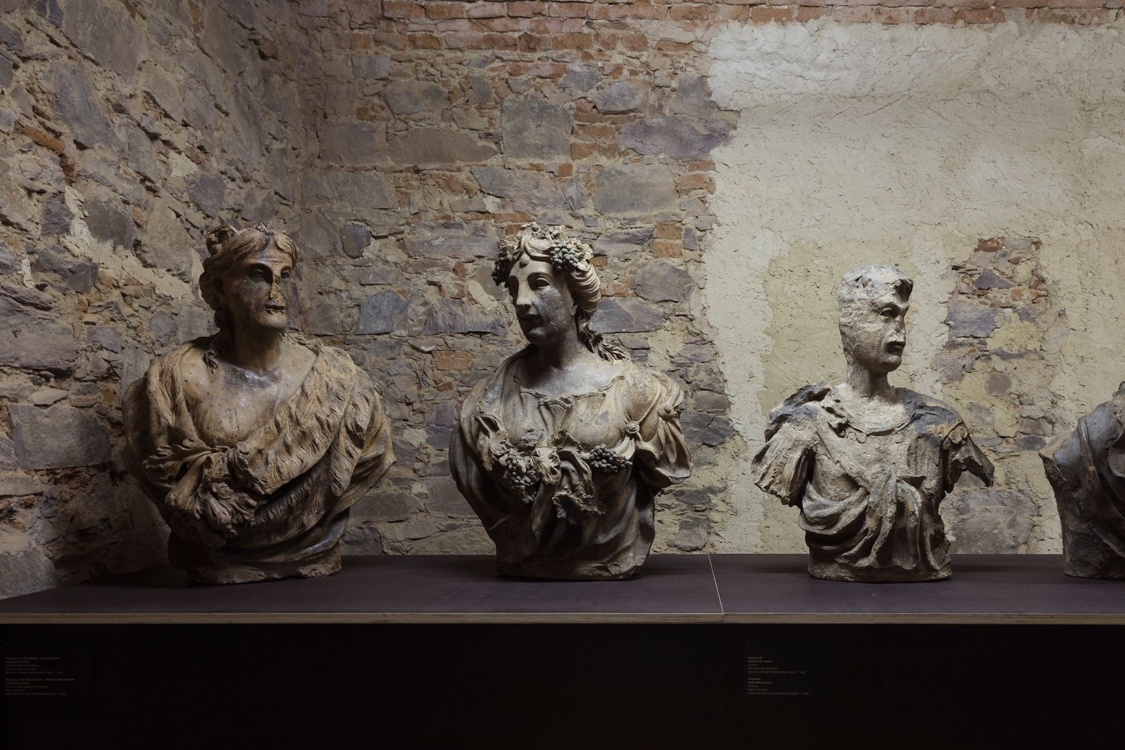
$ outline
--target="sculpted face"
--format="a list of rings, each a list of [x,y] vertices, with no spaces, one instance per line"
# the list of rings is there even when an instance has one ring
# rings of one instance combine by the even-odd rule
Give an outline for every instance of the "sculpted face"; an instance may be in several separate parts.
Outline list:
[[[293,265],[292,258],[271,245],[262,251],[245,255],[222,281],[222,295],[235,326],[274,331],[284,331],[287,327],[290,296],[290,282]]]
[[[895,370],[901,365],[905,344],[905,317],[910,305],[893,286],[885,286],[880,294],[869,299],[852,302],[840,310],[840,323],[845,353],[849,360],[876,374],[886,374]]]
[[[513,266],[508,277],[507,286],[521,330],[529,342],[538,345],[550,343],[557,340],[574,326],[575,304],[563,274],[546,261],[535,261],[523,255]]]

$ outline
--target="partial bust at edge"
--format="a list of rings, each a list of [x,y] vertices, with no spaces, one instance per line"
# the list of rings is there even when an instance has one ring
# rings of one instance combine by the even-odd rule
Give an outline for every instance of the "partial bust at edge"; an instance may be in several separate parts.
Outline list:
[[[531,223],[502,241],[493,279],[510,294],[519,325],[530,346],[506,359],[497,372],[475,386],[464,403],[450,446],[451,475],[496,544],[498,571],[509,576],[563,579],[618,579],[630,577],[645,562],[654,538],[655,496],[664,488],[691,475],[691,462],[678,419],[684,394],[667,376],[632,363],[625,352],[605,342],[588,324],[600,298],[600,283],[591,263],[592,251],[587,245],[567,236],[564,227],[543,228]]]
[[[1040,452],[1049,481],[1054,489],[1062,530],[1065,574],[1077,577],[1125,580],[1125,383],[1122,383],[1110,401],[1100,405],[1090,414],[1081,418],[1073,432],[1059,438]]]
[[[910,582],[942,579],[951,576],[949,545],[939,510],[940,503],[966,469],[990,485],[994,468],[973,441],[959,414],[938,400],[887,383],[887,375],[899,367],[905,347],[905,319],[913,283],[896,268],[872,266],[847,273],[839,290],[839,323],[848,365],[847,381],[832,388],[824,384],[802,388],[771,413],[765,444],[753,460],[755,483],[763,490],[801,509],[800,522],[810,551],[809,572],[815,577],[833,580],[877,582]]]
[[[382,477],[393,461],[389,424],[372,381],[345,353],[288,332],[291,278],[298,251],[289,236],[262,225],[237,232],[224,226],[211,232],[200,286],[205,301],[214,309],[219,333],[184,344],[154,361],[143,379],[132,384],[125,395],[126,465],[170,525],[169,560],[197,582],[234,583],[281,578],[329,575],[341,569],[339,543],[345,531],[349,508]]]

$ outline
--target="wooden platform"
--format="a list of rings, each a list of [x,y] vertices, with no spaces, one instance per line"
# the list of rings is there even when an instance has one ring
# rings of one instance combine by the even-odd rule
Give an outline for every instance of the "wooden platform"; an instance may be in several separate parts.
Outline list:
[[[491,558],[458,556],[392,557],[346,557],[343,573],[327,578],[222,586],[194,585],[178,572],[165,568],[0,601],[0,624],[216,624],[251,623],[528,624],[532,623],[651,624],[1081,624],[1125,625],[1125,583],[1068,578],[1062,572],[1058,555],[993,555],[955,557],[952,580],[918,584],[861,584],[818,581],[806,575],[804,555],[655,555],[636,578],[622,582],[559,582],[506,579],[495,575]]]

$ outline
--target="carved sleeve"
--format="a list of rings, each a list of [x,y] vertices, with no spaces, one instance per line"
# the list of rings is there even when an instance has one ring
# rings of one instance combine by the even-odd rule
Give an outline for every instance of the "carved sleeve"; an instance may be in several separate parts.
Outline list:
[[[490,532],[504,517],[497,504],[499,491],[487,473],[482,463],[490,460],[490,456],[482,456],[479,451],[482,441],[480,420],[475,417],[484,385],[483,381],[475,387],[461,408],[457,425],[451,436],[449,451],[449,461],[451,475],[459,490]]]
[[[652,392],[643,411],[630,416],[637,417],[627,423],[626,432],[634,439],[635,453],[635,464],[639,478],[646,484],[657,489],[662,489],[688,478],[692,471],[692,462],[680,424],[679,416],[684,398],[682,391],[673,381],[658,373],[651,373]]]
[[[782,500],[785,504],[801,506],[806,486],[810,478],[814,455],[812,428],[801,420],[786,419],[780,424],[771,424],[765,445],[758,451],[752,462],[752,472],[755,484],[762,490]]]
[[[987,486],[991,486],[993,481],[994,467],[982,450],[976,445],[964,423],[958,422],[949,432],[943,442],[942,451],[945,457],[945,467],[944,488],[947,492],[952,490],[962,473],[966,470],[980,478]]]
[[[340,508],[350,507],[384,476],[395,460],[391,440],[391,425],[374,385],[366,374],[357,370],[357,378],[348,412],[345,416],[341,436],[348,450],[339,452],[354,454],[354,468],[332,466],[330,471],[334,490],[341,494]]]

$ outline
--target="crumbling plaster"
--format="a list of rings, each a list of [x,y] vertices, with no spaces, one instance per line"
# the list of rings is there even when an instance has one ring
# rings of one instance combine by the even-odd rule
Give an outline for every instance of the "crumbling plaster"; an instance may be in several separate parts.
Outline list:
[[[993,446],[1019,444],[999,463],[996,487],[988,492],[968,481],[946,502],[946,520],[970,551],[1058,552],[1062,548],[1052,496],[1032,446],[1056,433],[1109,396],[1123,378],[1125,233],[1121,200],[1125,185],[1125,27],[1018,26],[1013,23],[972,27],[811,24],[728,25],[710,43],[712,100],[741,114],[732,142],[711,152],[717,166],[712,207],[720,223],[705,245],[707,316],[714,323],[735,424],[751,450],[732,479],[728,504],[737,512],[717,530],[716,551],[796,551],[804,548],[794,512],[755,489],[748,475],[750,454],[760,446],[768,412],[798,386],[822,380],[840,382],[844,365],[835,319],[835,287],[844,271],[872,262],[898,264],[917,282],[908,321],[908,353],[893,381],[948,400],[961,410],[972,427],[994,435]],[[1044,280],[1039,328],[1005,311],[1004,323],[977,343],[989,351],[972,374],[940,367],[948,358],[950,301],[958,287],[958,269],[972,260],[981,238],[1021,238]],[[1006,371],[1014,398],[999,398],[985,391],[983,371]]]

